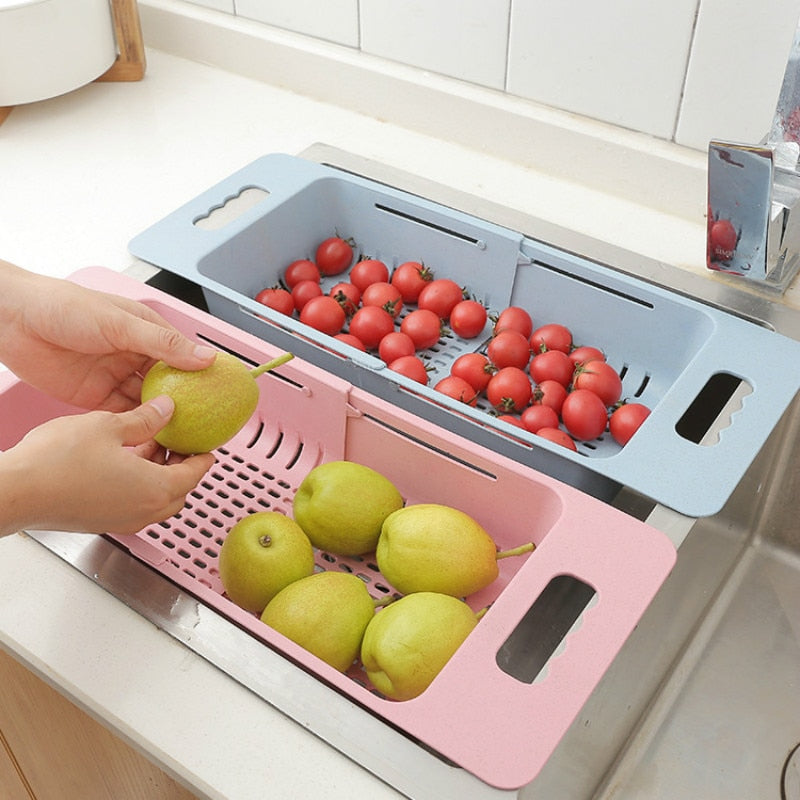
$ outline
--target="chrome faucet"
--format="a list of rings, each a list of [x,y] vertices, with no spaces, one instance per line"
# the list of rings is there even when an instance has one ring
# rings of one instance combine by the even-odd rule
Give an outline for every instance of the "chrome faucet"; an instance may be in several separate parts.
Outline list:
[[[713,140],[708,144],[708,199],[707,266],[711,269],[761,282],[766,287],[779,292],[784,291],[800,269],[800,101],[800,25],[796,31],[770,131],[760,144],[752,145]]]

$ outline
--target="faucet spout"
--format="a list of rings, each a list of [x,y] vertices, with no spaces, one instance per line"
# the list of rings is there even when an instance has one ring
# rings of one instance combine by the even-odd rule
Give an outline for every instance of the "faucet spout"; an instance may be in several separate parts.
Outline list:
[[[778,292],[784,292],[800,269],[800,168],[797,163],[800,152],[800,25],[794,39],[770,131],[759,145],[713,140],[708,145],[708,199],[707,266],[711,269],[750,279]]]

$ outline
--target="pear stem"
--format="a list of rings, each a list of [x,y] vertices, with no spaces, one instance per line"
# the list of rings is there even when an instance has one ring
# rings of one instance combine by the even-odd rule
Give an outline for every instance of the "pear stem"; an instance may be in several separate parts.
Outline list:
[[[476,617],[479,621],[486,614],[490,607],[491,606],[485,606],[485,607],[474,613]]]
[[[508,557],[521,555],[532,551],[535,549],[535,545],[532,541],[518,547],[498,552],[496,555],[496,559],[502,559]]]
[[[376,609],[383,607],[395,601],[397,599],[392,596],[387,596],[379,598],[373,598],[373,604]]]
[[[288,352],[265,363],[250,370],[250,373],[254,379],[267,372],[285,363],[294,358],[293,354]]]

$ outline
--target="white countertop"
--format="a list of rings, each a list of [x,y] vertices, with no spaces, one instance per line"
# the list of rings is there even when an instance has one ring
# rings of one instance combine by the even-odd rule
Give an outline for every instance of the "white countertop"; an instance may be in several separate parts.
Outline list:
[[[434,180],[652,258],[692,270],[704,271],[705,220],[675,217],[637,206],[632,200],[605,195],[505,161],[214,68],[149,49],[146,79],[140,83],[92,84],[62,97],[14,109],[0,130],[0,257],[41,273],[62,277],[86,265],[103,265],[122,272],[133,264],[126,245],[135,234],[246,163],[270,152],[298,153],[315,142],[324,142]],[[148,754],[203,796],[241,800],[259,797],[399,797],[393,790],[198,657],[30,539],[22,535],[0,539],[0,644]]]

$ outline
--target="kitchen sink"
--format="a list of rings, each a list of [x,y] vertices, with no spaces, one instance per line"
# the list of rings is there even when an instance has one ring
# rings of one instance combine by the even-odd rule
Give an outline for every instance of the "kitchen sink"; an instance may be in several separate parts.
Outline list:
[[[33,537],[178,640],[275,705],[398,790],[413,798],[526,798],[530,800],[606,800],[696,798],[704,800],[800,800],[800,529],[795,520],[800,488],[800,399],[795,398],[720,512],[700,519],[688,518],[624,487],[610,503],[666,533],[678,549],[678,563],[535,781],[513,792],[492,788],[359,707],[225,619],[110,540],[52,532],[33,533]],[[396,186],[541,239],[759,323],[800,342],[800,311],[722,274],[701,275],[651,261],[575,234],[326,146],[316,145],[302,155]],[[708,402],[716,415],[699,442],[713,448],[716,435],[740,400],[728,391]],[[139,264],[135,272],[180,295],[193,288]]]
[[[735,550],[737,539],[742,545],[734,564],[658,691],[648,711],[597,795],[603,798],[672,798],[679,797],[800,799],[800,768],[796,752],[800,739],[800,569],[795,506],[800,470],[786,443],[797,443],[798,405],[778,435],[787,438],[767,451],[776,460],[763,465],[761,486],[751,485],[752,490],[764,492],[763,507],[752,514],[753,496],[739,495],[724,518],[698,525],[692,537],[729,538]],[[755,523],[749,531],[744,524],[749,518]]]

